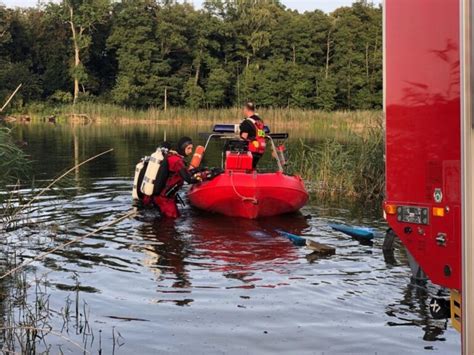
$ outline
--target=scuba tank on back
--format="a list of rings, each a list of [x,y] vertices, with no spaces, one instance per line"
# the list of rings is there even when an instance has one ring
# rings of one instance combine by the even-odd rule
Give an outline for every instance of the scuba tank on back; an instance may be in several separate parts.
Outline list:
[[[159,195],[164,188],[169,174],[167,158],[167,150],[160,147],[151,156],[149,160],[143,180],[141,184],[140,189],[143,194],[148,196]]]
[[[143,193],[141,191],[141,187],[148,163],[149,157],[145,157],[140,160],[140,162],[136,165],[135,169],[135,173],[132,192],[132,197],[134,200],[138,200],[142,198],[143,197]]]

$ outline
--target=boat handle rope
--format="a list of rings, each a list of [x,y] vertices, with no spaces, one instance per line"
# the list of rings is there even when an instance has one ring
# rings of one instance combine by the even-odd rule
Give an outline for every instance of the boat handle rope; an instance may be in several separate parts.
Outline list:
[[[258,201],[256,197],[247,197],[242,195],[238,192],[234,183],[233,176],[234,176],[233,172],[230,172],[230,178],[232,187],[235,193],[238,197],[242,199],[243,202],[250,202],[256,205],[258,204]]]

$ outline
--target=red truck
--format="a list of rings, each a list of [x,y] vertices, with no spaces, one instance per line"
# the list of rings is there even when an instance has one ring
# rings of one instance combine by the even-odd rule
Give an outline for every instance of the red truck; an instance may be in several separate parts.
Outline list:
[[[472,169],[474,156],[473,115],[472,91],[473,81],[473,12],[474,0],[384,0],[384,108],[386,120],[386,198],[384,202],[384,214],[389,225],[421,267],[432,282],[450,290],[450,314],[453,326],[462,333],[464,354],[474,354],[474,285],[473,260],[474,251],[473,228],[473,196],[474,186]],[[440,305],[435,299],[432,303],[435,313]]]

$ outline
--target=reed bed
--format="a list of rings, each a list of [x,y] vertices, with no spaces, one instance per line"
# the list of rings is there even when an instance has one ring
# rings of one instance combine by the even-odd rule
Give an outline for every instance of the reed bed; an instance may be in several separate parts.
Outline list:
[[[206,124],[216,122],[238,122],[242,117],[242,111],[240,107],[192,110],[184,107],[170,107],[166,111],[158,108],[139,109],[110,104],[90,102],[80,102],[74,106],[70,105],[52,106],[43,103],[31,104],[22,114],[26,113],[32,117],[38,117],[55,116],[59,119],[84,118],[96,121],[105,120],[140,122],[138,121],[148,121],[152,123],[181,124],[186,121],[195,124]],[[278,108],[264,107],[257,110],[266,122],[279,126],[296,127],[300,126],[309,127],[316,124],[314,128],[323,127],[351,127],[359,130],[372,122],[381,115],[381,111],[345,111],[329,112],[316,110],[292,108]]]
[[[331,138],[326,139],[319,143],[310,146],[301,141],[299,146],[294,150],[290,165],[292,172],[299,174],[308,182],[311,190],[317,196],[327,198],[350,198],[377,201],[383,199],[385,179],[384,146],[384,132],[381,120],[378,125],[368,127],[362,132],[354,135],[347,141]]]
[[[90,319],[90,308],[85,300],[80,299],[81,282],[75,277],[74,297],[66,297],[64,304],[57,310],[50,305],[50,282],[46,274],[40,276],[35,273],[33,279],[26,270],[21,270],[0,281],[0,286],[2,293],[2,306],[3,320],[0,329],[0,351],[4,354],[25,354],[76,353],[80,354],[103,353],[102,344],[102,330],[93,329]],[[3,254],[5,267],[16,264],[19,254],[16,247],[9,245],[11,255]],[[121,338],[116,341],[117,333],[122,336],[116,330],[112,328],[113,348],[121,346]],[[5,253],[8,245],[4,245],[2,253]]]
[[[10,183],[14,183],[21,177],[25,177],[30,168],[29,161],[21,148],[16,145],[11,137],[10,130],[6,128],[0,128],[0,187]]]

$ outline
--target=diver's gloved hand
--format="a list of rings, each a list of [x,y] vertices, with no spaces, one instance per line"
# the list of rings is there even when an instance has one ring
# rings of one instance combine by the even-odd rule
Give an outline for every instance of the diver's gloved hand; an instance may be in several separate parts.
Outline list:
[[[220,168],[214,168],[203,171],[197,174],[201,180],[202,181],[211,180],[213,179],[224,172],[224,170]]]
[[[215,177],[223,173],[224,173],[224,169],[216,167],[211,169],[210,170],[210,171],[214,176]]]
[[[207,179],[209,180],[213,179],[218,176],[222,174],[224,171],[223,169],[219,168],[213,168],[209,170],[208,173]]]
[[[205,172],[194,172],[196,173],[192,174],[193,183],[202,182],[204,179],[205,181]]]
[[[206,171],[209,169],[202,167],[199,167],[191,169],[190,168],[189,172],[192,176],[193,175],[200,173],[204,171]]]
[[[192,173],[192,177],[195,182],[200,182],[214,179],[216,177],[224,172],[224,170],[220,168],[214,168],[210,169],[207,169],[199,171],[191,170],[190,173]]]

